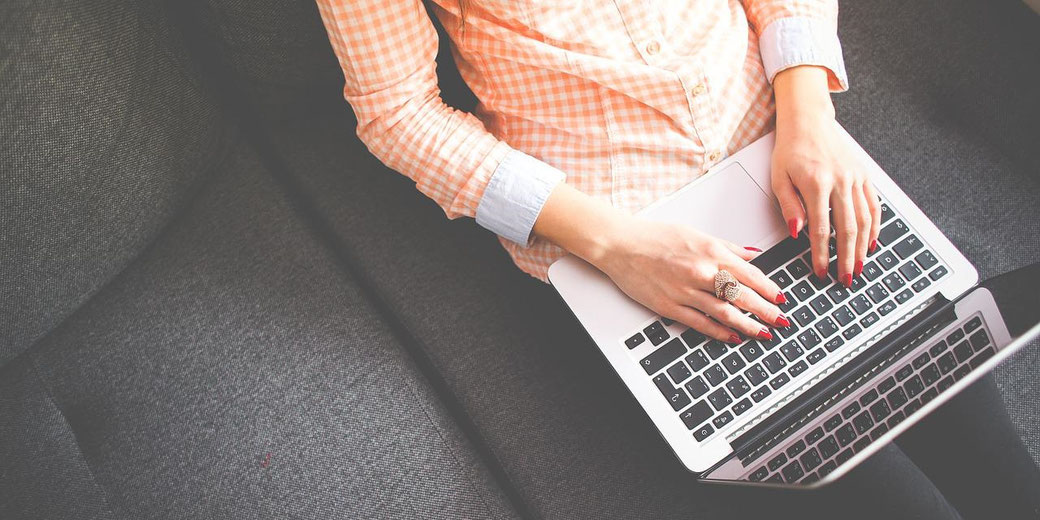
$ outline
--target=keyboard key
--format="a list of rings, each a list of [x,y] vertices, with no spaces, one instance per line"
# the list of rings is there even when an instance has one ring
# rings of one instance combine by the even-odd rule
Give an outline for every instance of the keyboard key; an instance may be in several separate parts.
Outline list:
[[[685,358],[686,361],[693,371],[699,371],[708,365],[709,361],[703,350],[698,348]]]
[[[871,441],[868,435],[855,441],[853,448],[857,453],[865,449],[869,446]]]
[[[915,235],[911,234],[893,246],[892,249],[901,259],[907,259],[923,247],[923,245]]]
[[[913,360],[912,364],[915,369],[919,369],[927,365],[931,358],[927,352],[922,353]]]
[[[704,395],[709,389],[708,385],[705,383],[704,379],[699,376],[686,383],[685,387],[692,397],[696,399]]]
[[[921,270],[913,261],[908,261],[899,268],[899,272],[905,280],[909,281],[913,280],[922,274]]]
[[[844,419],[849,420],[862,409],[857,402],[852,402],[846,406],[842,409],[841,413]]]
[[[912,298],[913,294],[910,289],[905,289],[897,294],[894,298],[895,301],[900,304],[904,304]]]
[[[973,351],[969,342],[967,341],[962,341],[953,348],[953,352],[957,360],[958,364],[963,363],[972,357]]]
[[[834,307],[833,306],[832,302],[828,299],[826,295],[821,294],[810,302],[811,307],[815,310],[818,315],[823,314],[827,312]]]
[[[866,292],[867,296],[875,303],[879,303],[883,300],[888,297],[889,293],[882,285],[883,284],[879,283],[868,288]],[[858,308],[856,312],[859,312]]]
[[[793,287],[790,292],[796,297],[799,302],[804,302],[814,294],[814,290],[808,281],[802,281]]]
[[[643,331],[650,340],[652,344],[656,346],[659,345],[669,338],[669,334],[664,327],[659,321],[655,321],[655,322],[643,329]]]
[[[864,317],[859,321],[860,325],[864,328],[868,328],[874,324],[880,319],[877,313],[871,312]]]
[[[763,346],[757,342],[748,342],[739,348],[741,353],[748,362],[752,362],[761,357],[763,353]]]
[[[680,415],[680,417],[688,429],[692,430],[711,417],[712,411],[708,404],[704,401],[700,401],[684,411]]]
[[[891,416],[889,418],[886,423],[889,428],[893,428],[901,422],[902,422],[905,417],[903,411],[897,411]]]
[[[688,395],[682,389],[673,387],[664,374],[660,374],[652,380],[675,411],[683,410],[691,401]]]
[[[829,419],[823,424],[827,432],[831,432],[842,423],[842,418],[840,414],[836,414]]]
[[[808,364],[803,360],[796,363],[791,366],[788,371],[792,377],[796,377],[803,372],[808,368]]]
[[[752,393],[751,397],[756,403],[760,402],[771,394],[771,391],[768,386],[762,386],[757,389]]]
[[[693,329],[688,329],[679,335],[690,349],[697,346],[705,340],[706,336],[699,332]]]
[[[937,280],[948,273],[947,269],[941,265],[929,273],[929,278],[933,281]]]
[[[907,416],[911,415],[919,409],[922,405],[919,400],[915,399],[907,403],[903,410]]]
[[[940,370],[944,375],[947,374],[956,367],[957,363],[953,353],[947,352],[941,356],[937,360],[937,364]]]
[[[834,461],[828,461],[822,465],[818,471],[818,475],[822,478],[832,472],[837,468],[837,463]]]
[[[714,428],[706,423],[694,431],[694,438],[698,441],[703,441],[714,432]]]
[[[782,470],[783,479],[788,483],[793,483],[798,481],[805,473],[797,461],[793,461]]]
[[[861,274],[869,281],[873,281],[874,280],[883,274],[883,270],[873,261],[865,263]]]
[[[780,372],[787,363],[781,356],[779,352],[774,352],[763,359],[763,363],[770,372],[774,374]]]
[[[806,471],[811,471],[821,464],[822,460],[819,453],[815,447],[806,452],[801,456],[800,461]]]
[[[970,361],[970,365],[972,369],[978,368],[980,365],[995,354],[995,350],[991,347],[986,347],[980,352]]]
[[[769,383],[773,390],[777,390],[790,381],[789,375],[782,373],[773,379]]]
[[[908,377],[913,373],[913,369],[912,364],[907,364],[900,369],[896,372],[895,376],[898,381],[902,381]]]
[[[778,335],[774,334],[772,338],[768,340],[760,340],[759,343],[763,346],[765,350],[771,350],[780,344],[782,340]]]
[[[950,346],[955,344],[965,337],[964,331],[960,329],[957,329],[947,336],[946,341]]]
[[[926,250],[916,256],[915,259],[922,269],[927,270],[929,269],[938,263],[938,261],[930,251]]]
[[[733,416],[729,411],[725,412],[714,418],[712,422],[716,429],[720,429],[733,420]]]
[[[901,276],[896,272],[892,272],[885,276],[882,281],[889,290],[893,292],[905,285],[905,282]]]
[[[630,349],[637,347],[645,341],[645,336],[641,333],[636,333],[635,335],[629,338],[625,342],[626,346]]]
[[[879,400],[870,407],[870,413],[876,423],[881,421],[890,414],[891,410],[886,400],[882,399]]]
[[[686,346],[676,338],[659,348],[643,359],[640,363],[649,376],[661,370],[672,363],[686,352]]]
[[[924,385],[921,379],[918,375],[915,375],[910,378],[904,383],[903,387],[909,397],[912,398],[916,396],[924,390]]]
[[[838,452],[840,448],[837,442],[833,436],[829,436],[819,443],[818,448],[823,458],[828,459]]]
[[[867,282],[862,276],[853,278],[849,291],[854,292],[858,292],[863,289],[867,286]]]
[[[750,386],[742,376],[738,376],[725,384],[734,398],[739,398],[750,391]]]
[[[805,348],[810,349],[820,344],[822,340],[815,330],[811,329],[808,329],[798,335],[798,339]]]
[[[909,231],[906,225],[899,219],[897,219],[881,229],[878,238],[878,242],[882,245],[890,245]]]
[[[870,440],[875,441],[888,431],[888,427],[884,424],[879,424],[874,430],[870,432]]]
[[[868,431],[875,424],[868,411],[864,411],[853,419],[853,424],[858,434],[862,435]]]
[[[793,283],[793,280],[787,272],[782,269],[768,277],[777,284],[781,289],[785,289]]]
[[[853,457],[854,453],[851,448],[843,451],[836,456],[835,461],[839,466]]]
[[[878,385],[878,389],[881,394],[885,394],[890,390],[896,385],[894,378],[890,376],[884,380]]]
[[[936,387],[940,393],[941,392],[944,391],[953,385],[956,382],[952,376],[947,376],[938,382]]]
[[[842,345],[844,344],[844,340],[839,336],[837,336],[827,341],[824,345],[824,348],[829,352],[833,352]]]
[[[794,312],[792,316],[797,322],[800,326],[804,327],[809,325],[816,317],[813,313],[808,306],[802,306]]]
[[[959,380],[968,375],[971,371],[970,367],[966,366],[958,366],[953,372],[952,376],[955,380]]]
[[[811,272],[808,266],[800,259],[796,259],[787,266],[787,270],[794,279],[799,279],[805,276]]]
[[[899,261],[890,251],[885,251],[879,255],[876,260],[878,264],[883,271],[888,271],[894,268],[898,265]]]
[[[933,357],[940,355],[943,351],[947,349],[947,343],[943,340],[941,340],[937,343],[929,348],[929,354]]]
[[[870,302],[867,297],[861,294],[852,299],[850,303],[851,307],[855,310],[857,314],[861,315],[869,311],[872,306]],[[880,287],[879,285],[874,287]],[[870,290],[868,289],[868,295]]]
[[[929,386],[938,381],[941,376],[938,368],[935,364],[931,364],[921,371],[921,375],[925,386]]]
[[[677,322],[676,321],[668,318],[662,317],[661,320],[663,324],[667,327],[672,325]]]
[[[710,340],[703,347],[712,360],[715,360],[729,352],[729,347],[718,340]]]
[[[921,278],[912,284],[912,289],[916,292],[920,293],[925,289],[931,284],[930,280],[926,277]]]
[[[789,314],[797,305],[797,301],[794,297],[787,293],[785,295],[786,301],[778,306],[783,313]]]
[[[708,382],[714,387],[723,382],[727,377],[727,376],[723,368],[719,364],[715,364],[704,372],[704,375]]]
[[[860,404],[865,407],[869,404],[874,401],[878,398],[878,392],[874,389],[870,389],[861,396],[859,400]]]
[[[856,433],[854,427],[851,423],[846,423],[839,428],[836,432],[835,435],[841,447],[846,447],[856,438]]]
[[[888,300],[883,304],[878,307],[877,311],[881,316],[885,316],[896,308],[896,304],[892,300]]]
[[[791,341],[780,347],[780,351],[788,361],[793,361],[801,356],[804,352],[800,347],[796,341]]]
[[[749,399],[745,398],[738,402],[733,406],[732,410],[736,415],[740,415],[748,410],[753,405]]]
[[[806,435],[805,439],[808,445],[812,445],[821,439],[825,435],[824,431],[822,427],[817,427]]]
[[[848,306],[843,305],[830,315],[835,320],[836,320],[840,327],[844,327],[849,323],[855,320],[855,316]]]
[[[842,335],[846,340],[850,340],[861,332],[862,330],[858,324],[853,324],[844,331],[843,331]]]
[[[921,401],[922,405],[927,403],[933,399],[938,395],[938,391],[934,388],[930,388],[921,394]]]
[[[849,291],[843,286],[839,284],[835,284],[828,288],[826,292],[827,296],[836,304],[840,303],[849,297],[850,295]]]
[[[981,318],[979,316],[975,316],[964,325],[964,331],[969,333],[980,327],[982,324]]]
[[[896,215],[894,213],[890,208],[887,203],[882,202],[880,206],[881,208],[881,220],[882,224],[886,223],[886,222]]]
[[[756,386],[765,381],[768,377],[768,373],[764,370],[760,364],[756,364],[744,372],[744,374],[752,386]]]
[[[979,330],[973,334],[969,339],[969,341],[974,351],[978,352],[983,348],[989,344],[988,336],[984,330]]]
[[[669,376],[675,384],[680,384],[693,375],[684,362],[680,361],[667,370]]]
[[[779,453],[767,463],[767,465],[771,471],[776,471],[780,469],[788,460],[785,454],[781,452]]]
[[[723,359],[721,363],[727,370],[731,374],[737,374],[746,364],[745,362],[738,352],[734,351],[728,356]]]
[[[817,322],[814,327],[820,334],[821,337],[826,338],[834,334],[838,331],[838,327],[831,318],[825,317]]]
[[[896,388],[886,396],[891,409],[894,410],[898,410],[907,402],[908,398],[902,388]]]
[[[811,352],[810,352],[806,359],[810,364],[815,364],[821,360],[825,357],[826,353],[823,348],[819,348]]]
[[[764,466],[763,466],[750,475],[748,479],[753,482],[757,482],[763,480],[769,473],[768,469]]]
[[[727,407],[732,401],[732,400],[724,388],[720,388],[708,395],[708,400],[716,410],[721,411]]]

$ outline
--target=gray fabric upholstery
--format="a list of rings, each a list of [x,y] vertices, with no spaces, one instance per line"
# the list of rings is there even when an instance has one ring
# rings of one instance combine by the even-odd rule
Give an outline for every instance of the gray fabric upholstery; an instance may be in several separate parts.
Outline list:
[[[68,315],[137,255],[176,212],[223,143],[216,105],[202,87],[164,6],[157,2],[105,1],[83,2],[4,2],[0,7],[0,119],[3,123],[0,159],[0,365],[17,355]]]
[[[514,514],[465,439],[389,329],[298,216],[279,187],[247,148],[237,146],[218,177],[153,246],[31,351],[1,374],[0,417],[16,417],[0,429],[0,518],[72,518],[63,514],[37,515],[35,505],[59,494],[51,485],[69,480],[78,507],[100,514],[108,510],[122,518],[513,518]],[[53,508],[69,506],[59,499]]]

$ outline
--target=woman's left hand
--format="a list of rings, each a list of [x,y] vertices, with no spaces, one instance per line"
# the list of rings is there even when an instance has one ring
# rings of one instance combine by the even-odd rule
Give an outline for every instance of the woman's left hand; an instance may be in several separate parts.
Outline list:
[[[819,278],[826,277],[830,256],[828,245],[833,220],[837,252],[836,278],[847,287],[851,285],[853,277],[860,275],[868,251],[875,248],[880,226],[880,203],[862,161],[836,121],[826,88],[826,72],[816,67],[799,67],[778,74],[774,84],[777,96],[777,130],[772,162],[772,188],[779,201],[784,218],[792,235],[796,235],[806,224],[811,244],[814,271]],[[826,103],[818,96],[820,72]]]

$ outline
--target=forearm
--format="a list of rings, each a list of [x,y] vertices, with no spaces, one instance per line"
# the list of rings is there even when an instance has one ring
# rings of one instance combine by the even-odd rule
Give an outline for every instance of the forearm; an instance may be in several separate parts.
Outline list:
[[[623,234],[618,233],[627,219],[627,215],[606,202],[592,197],[565,183],[560,183],[554,188],[539,214],[533,229],[534,234],[559,246],[594,265],[599,266],[613,245],[612,241]]]

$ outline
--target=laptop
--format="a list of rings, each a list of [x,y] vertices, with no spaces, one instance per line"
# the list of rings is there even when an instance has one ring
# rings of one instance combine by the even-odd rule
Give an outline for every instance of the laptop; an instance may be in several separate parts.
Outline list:
[[[607,276],[577,257],[567,255],[550,266],[549,279],[685,467],[705,481],[751,485],[817,487],[833,482],[1039,334],[1040,268],[1014,272],[980,285],[973,266],[857,143],[859,151],[882,201],[882,223],[877,249],[867,257],[861,276],[847,289],[836,280],[833,264],[827,280],[818,280],[812,272],[807,236],[790,237],[770,186],[770,166],[775,137],[770,133],[719,163],[700,178],[640,212],[641,217],[690,226],[739,244],[755,246],[765,251],[751,261],[781,287],[788,301],[780,307],[793,324],[767,340],[749,339],[738,345],[727,345],[653,313],[624,294]]]

